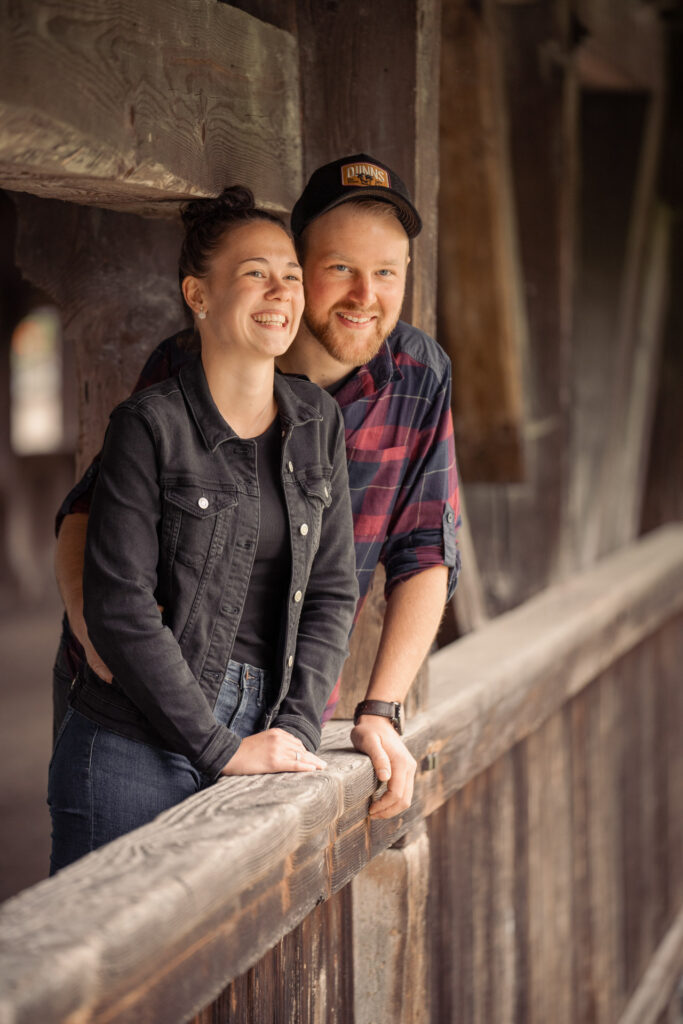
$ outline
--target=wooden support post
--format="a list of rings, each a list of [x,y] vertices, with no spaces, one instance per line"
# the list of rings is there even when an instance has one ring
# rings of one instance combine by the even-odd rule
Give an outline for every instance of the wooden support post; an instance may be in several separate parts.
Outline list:
[[[556,4],[482,5],[484,22],[491,39],[501,81],[502,104],[507,120],[505,135],[510,171],[511,207],[514,220],[526,328],[523,335],[527,344],[522,354],[525,484],[472,484],[463,472],[472,534],[489,612],[496,615],[546,586],[555,576],[562,518],[563,491],[562,482],[568,397],[563,384],[568,318],[564,300],[570,291],[564,280],[571,262],[563,252],[571,249],[572,239],[567,216],[567,194],[573,187],[571,149],[574,144],[571,111],[574,96],[562,67],[541,59],[549,45],[560,54],[567,48],[566,30],[558,23]],[[489,135],[480,138],[482,147],[490,144]]]
[[[443,4],[440,124],[439,266],[439,338],[454,362],[453,404],[460,470],[468,482],[510,482],[524,479],[521,355],[527,344],[509,169],[505,104],[495,32],[495,4],[487,3],[482,11],[461,0],[448,0]]]
[[[389,1020],[398,1024],[425,1024],[430,1018],[427,951],[427,901],[429,882],[429,842],[425,826],[422,822],[397,845],[376,856],[352,882],[354,999],[354,1024],[373,1024]]]
[[[17,263],[25,277],[52,297],[62,316],[65,335],[75,354],[79,401],[79,438],[77,470],[80,474],[100,446],[112,407],[128,395],[149,352],[163,339],[186,324],[177,283],[177,266],[181,237],[180,221],[152,219],[42,199],[16,192],[12,196],[18,211]]]
[[[385,161],[399,173],[411,191],[424,223],[422,234],[412,244],[412,258],[403,317],[431,333],[435,332],[439,58],[439,0],[404,0],[398,16],[395,0],[377,0],[355,7],[351,18],[344,4],[300,4],[297,8],[297,31],[300,59],[304,176],[308,177],[317,167],[344,154],[366,152]],[[343,674],[342,699],[335,717],[348,718],[357,702],[364,697],[377,648],[384,613],[383,570],[379,568],[352,639],[352,655]],[[410,689],[414,709],[425,703],[426,669]],[[400,116],[387,117],[387,111],[401,111]],[[376,40],[384,40],[381,53]]]

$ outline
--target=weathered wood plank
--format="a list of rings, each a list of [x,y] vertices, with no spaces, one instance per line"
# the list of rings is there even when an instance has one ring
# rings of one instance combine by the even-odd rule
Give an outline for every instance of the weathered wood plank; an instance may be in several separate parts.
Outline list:
[[[513,756],[507,754],[492,766],[489,773],[489,807],[491,831],[491,878],[489,898],[492,906],[491,953],[488,971],[488,981],[491,991],[491,1007],[489,1020],[502,1024],[514,1024],[516,993],[519,983],[517,975],[516,936],[518,917],[515,902],[515,788]]]
[[[573,1001],[573,944],[571,940],[572,910],[572,830],[568,734],[564,712],[558,712],[527,740],[529,820],[528,859],[529,883],[529,957],[530,967],[529,1024],[544,1024],[551,1020],[556,1024],[571,1024],[575,1019]]]
[[[448,709],[449,725],[448,739],[438,749],[440,758],[448,768],[431,780],[427,801],[441,797],[438,784],[456,787],[483,770],[548,718],[582,687],[669,617],[679,614],[683,599],[675,552],[683,550],[683,528],[674,525],[656,532],[600,563],[597,567],[552,588],[518,608],[491,621],[486,628],[461,639],[452,649],[444,648],[430,659],[430,706]],[[631,552],[636,564],[626,565],[625,551]],[[530,644],[520,643],[523,634],[534,638]]]
[[[495,4],[489,2],[476,9],[462,0],[448,0],[443,4],[442,33],[440,129],[439,255],[439,338],[453,361],[453,404],[460,470],[468,483],[520,481],[524,479],[521,353],[528,346],[514,225],[505,118],[505,99],[496,44]]]
[[[438,107],[439,0],[404,0],[398,16],[395,0],[378,0],[355,7],[351,18],[346,6],[335,3],[302,3],[297,5],[297,32],[300,60],[304,170],[307,177],[315,168],[344,154],[368,152],[395,168],[411,191],[426,228],[414,243],[403,317],[434,335],[435,328],[437,195]],[[400,117],[387,117],[386,111],[401,111]],[[376,43],[383,39],[381,58]]]
[[[528,342],[523,361],[526,485],[486,485],[466,486],[472,531],[489,610],[494,614],[514,606],[557,578],[557,557],[561,539],[563,459],[568,401],[565,369],[568,319],[564,304],[569,291],[564,279],[571,264],[564,251],[572,249],[571,223],[566,216],[567,192],[574,187],[573,164],[574,135],[567,131],[566,107],[572,94],[561,71],[538,58],[550,47],[564,53],[569,43],[555,4],[500,6],[496,13],[497,51],[508,119],[509,157]]]
[[[594,1019],[600,1024],[607,1024],[615,1020],[624,998],[623,926],[624,870],[620,823],[621,811],[624,800],[622,781],[622,765],[626,750],[622,718],[623,697],[617,672],[612,668],[602,675],[597,691],[591,694],[587,742],[588,793],[587,846],[589,871],[587,901],[588,918],[590,925],[591,985],[589,990]]]
[[[680,981],[683,970],[683,909],[681,909],[650,961],[642,978],[619,1020],[619,1024],[656,1024],[660,1016],[670,1004],[678,1000],[674,990]],[[673,1020],[681,1019],[674,1014]]]
[[[253,188],[259,200],[281,210],[290,208],[301,186],[301,153],[296,42],[292,35],[224,4],[200,0],[184,2],[122,0],[115,7],[84,1],[28,0],[19,4],[4,0],[0,6],[3,31],[0,40],[0,181],[3,187],[76,202],[160,212],[189,194],[216,194],[224,185],[241,181]]]
[[[0,1017],[4,1024],[66,1019],[77,1014],[82,1021],[183,1021],[197,1012],[292,929],[314,908],[405,832],[414,820],[431,812],[550,717],[612,662],[676,615],[683,606],[683,528],[671,527],[643,540],[579,578],[554,589],[432,658],[437,682],[429,709],[411,721],[405,739],[420,761],[429,750],[437,756],[434,770],[420,772],[410,812],[390,822],[370,823],[365,815],[376,782],[368,759],[348,749],[348,723],[327,726],[324,748],[329,770],[311,777],[281,776],[227,779],[161,816],[155,823],[124,837],[5,904],[0,912]],[[516,966],[521,978],[533,968],[518,951]],[[465,849],[456,881],[466,885],[468,863]],[[460,941],[463,961],[473,950],[471,933]],[[463,791],[469,801],[481,798],[482,782]],[[473,928],[471,908],[455,926]],[[533,840],[516,837],[516,862],[524,843]],[[517,992],[517,1020],[525,1020],[518,1011],[525,994]]]
[[[354,1024],[372,1024],[385,1018],[398,1024],[423,1024],[429,1017],[430,994],[428,980],[427,935],[427,899],[429,884],[429,839],[422,821],[417,829],[406,835],[399,845],[378,855],[351,883],[353,910],[353,940]]]
[[[683,464],[683,404],[680,400],[680,383],[683,378],[683,293],[678,284],[683,278],[683,218],[676,216],[671,222],[670,257],[667,287],[669,296],[668,311],[663,331],[664,335],[656,409],[650,444],[647,479],[643,491],[644,505],[640,530],[649,530],[665,522],[683,519],[683,473],[674,470]],[[683,30],[680,49],[683,55]]]

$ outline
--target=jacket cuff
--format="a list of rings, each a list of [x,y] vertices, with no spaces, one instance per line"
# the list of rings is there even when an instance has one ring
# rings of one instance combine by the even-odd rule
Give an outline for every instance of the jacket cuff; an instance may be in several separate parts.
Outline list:
[[[277,717],[271,724],[271,728],[275,727],[283,729],[302,741],[307,750],[315,754],[319,746],[321,737],[320,730],[315,730],[311,724],[305,719],[298,716],[283,715]]]
[[[241,738],[226,727],[222,727],[194,763],[196,768],[206,774],[214,781],[219,777],[222,770],[238,749],[241,743]]]

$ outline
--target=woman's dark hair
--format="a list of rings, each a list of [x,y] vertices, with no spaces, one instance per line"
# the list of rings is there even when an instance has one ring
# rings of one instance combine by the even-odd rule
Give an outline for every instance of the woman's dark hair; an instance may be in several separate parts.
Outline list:
[[[212,198],[202,198],[190,201],[181,208],[181,215],[185,230],[179,261],[179,281],[182,289],[183,279],[188,276],[201,278],[208,272],[210,260],[227,233],[234,228],[255,220],[263,220],[277,224],[289,237],[289,232],[280,218],[270,212],[256,208],[253,194],[247,187],[233,186],[223,190],[219,196]]]

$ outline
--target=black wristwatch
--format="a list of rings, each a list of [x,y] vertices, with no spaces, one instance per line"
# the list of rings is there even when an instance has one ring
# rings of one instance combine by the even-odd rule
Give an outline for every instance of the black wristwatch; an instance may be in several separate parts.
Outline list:
[[[396,730],[399,735],[403,735],[403,711],[402,704],[397,701],[389,702],[369,699],[364,700],[357,704],[354,714],[354,725],[358,723],[358,720],[361,715],[370,714],[388,718]]]

